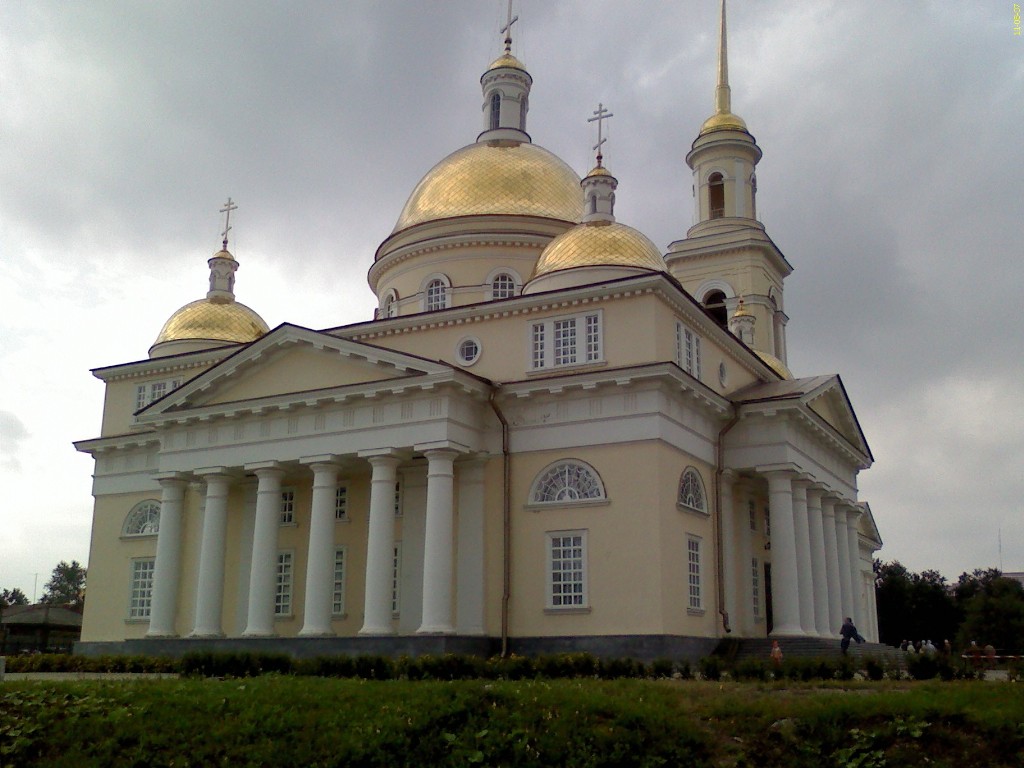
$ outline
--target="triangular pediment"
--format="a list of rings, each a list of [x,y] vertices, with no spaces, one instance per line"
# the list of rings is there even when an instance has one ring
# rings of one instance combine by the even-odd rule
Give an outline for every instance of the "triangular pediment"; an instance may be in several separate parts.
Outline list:
[[[870,457],[871,453],[840,378],[836,375],[829,377],[821,386],[805,394],[802,399],[811,410],[861,452]]]
[[[285,397],[294,394],[297,399],[307,399],[311,393],[337,391],[349,388],[372,389],[375,382],[387,387],[399,380],[409,380],[452,372],[450,367],[436,362],[284,323],[260,339],[217,364],[140,413],[144,418],[186,410]]]

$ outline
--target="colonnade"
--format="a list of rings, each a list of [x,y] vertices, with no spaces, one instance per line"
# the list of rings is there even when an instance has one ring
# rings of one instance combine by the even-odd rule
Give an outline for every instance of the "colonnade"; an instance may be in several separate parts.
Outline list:
[[[858,526],[862,510],[792,471],[773,471],[763,474],[768,483],[771,532],[772,600],[773,624],[771,636],[836,637],[845,617],[852,617],[864,636],[874,636],[876,629],[873,598],[870,594],[866,604],[857,595],[864,582],[861,574]],[[739,542],[735,548],[726,546],[723,552],[725,608],[732,618],[748,612],[752,603],[751,576],[746,569],[752,560],[750,536],[741,533],[733,503],[736,474],[728,471],[722,477],[722,529],[724,542]],[[745,575],[732,584],[737,572]],[[747,608],[737,612],[738,601]],[[734,557],[739,559],[741,568],[737,569]]]
[[[457,566],[461,580],[483,586],[482,546],[460,546],[456,564],[455,537],[483,541],[483,459],[472,459],[459,465],[459,522],[455,530],[455,449],[433,449],[422,452],[427,460],[426,514],[423,559],[422,620],[417,634],[454,634],[457,603],[469,632],[483,632],[482,596],[452,595]],[[358,634],[374,636],[394,634],[392,610],[393,563],[395,540],[395,490],[400,457],[391,452],[365,456],[371,468],[363,625]],[[255,515],[252,538],[248,596],[243,637],[274,637],[277,553],[284,468],[278,461],[244,465],[243,470],[257,478]],[[334,575],[334,541],[335,495],[342,466],[338,461],[314,460],[304,462],[313,474],[301,636],[331,636]],[[205,511],[202,524],[194,623],[190,637],[224,637],[222,625],[229,489],[239,474],[224,467],[196,469],[191,475],[205,484]],[[191,478],[180,473],[159,477],[162,493],[148,637],[175,637],[182,557],[182,524],[185,490]]]

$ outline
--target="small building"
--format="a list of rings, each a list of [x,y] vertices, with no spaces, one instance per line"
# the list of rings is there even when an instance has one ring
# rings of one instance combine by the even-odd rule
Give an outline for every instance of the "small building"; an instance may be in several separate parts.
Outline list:
[[[0,655],[11,655],[27,652],[56,653],[71,653],[74,643],[80,639],[82,624],[82,611],[78,607],[43,604],[29,605],[16,605],[5,607],[0,612]]]

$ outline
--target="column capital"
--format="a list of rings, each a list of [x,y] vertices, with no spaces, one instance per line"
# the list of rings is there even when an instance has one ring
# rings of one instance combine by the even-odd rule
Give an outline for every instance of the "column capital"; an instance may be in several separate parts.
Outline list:
[[[216,466],[212,467],[205,467],[196,469],[192,472],[202,481],[208,482],[212,478],[223,478],[231,480],[235,480],[240,479],[242,475],[237,468],[221,466]]]
[[[414,451],[421,452],[425,455],[438,450],[449,450],[457,454],[471,453],[469,447],[463,444],[449,440],[440,440],[417,444],[413,446]]]
[[[282,463],[275,461],[263,461],[259,462],[248,463],[244,465],[244,471],[254,473],[258,477],[265,475],[270,476],[270,472],[278,472],[283,476],[284,470]]]
[[[155,475],[155,478],[162,487],[170,487],[179,486],[183,488],[189,479],[186,474],[178,472],[167,472]]]
[[[428,460],[428,462],[432,460],[448,460],[453,461],[460,455],[460,451],[448,448],[431,448],[431,449],[424,451],[424,455]]]
[[[739,476],[737,471],[733,469],[729,468],[724,468],[720,470],[720,475],[723,481],[730,482],[735,482]]]
[[[300,457],[299,462],[301,464],[313,467],[317,464],[334,464],[340,466],[345,462],[344,457],[336,454],[321,454],[317,455],[307,456]]]

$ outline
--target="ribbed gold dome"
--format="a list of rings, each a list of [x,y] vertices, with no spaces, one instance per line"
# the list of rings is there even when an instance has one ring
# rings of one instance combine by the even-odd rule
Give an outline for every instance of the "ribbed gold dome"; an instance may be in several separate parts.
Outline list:
[[[217,302],[204,298],[187,304],[175,312],[164,325],[153,346],[164,342],[186,340],[209,340],[239,343],[253,342],[268,332],[269,328],[263,319],[249,307],[235,301]]]
[[[564,162],[549,151],[530,143],[510,141],[491,141],[471,144],[452,153],[427,173],[412,192],[394,228],[394,232],[428,221],[461,216],[492,214],[527,215],[578,222],[584,208],[579,176]]]
[[[719,130],[737,130],[747,132],[747,127],[744,120],[730,111],[731,112],[719,112],[713,115],[704,122],[700,131],[700,135]]]
[[[781,377],[786,380],[792,380],[794,377],[792,373],[784,363],[776,357],[768,353],[755,350],[759,358]]]
[[[617,222],[594,221],[580,224],[555,238],[543,251],[536,266],[534,277],[553,272],[577,267],[594,266],[625,266],[657,271],[665,271],[665,263],[656,245],[639,231]]]
[[[488,66],[488,71],[504,67],[508,67],[526,71],[525,66],[514,56],[509,53],[505,53]]]

